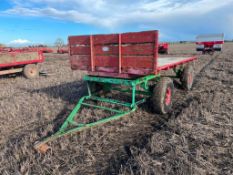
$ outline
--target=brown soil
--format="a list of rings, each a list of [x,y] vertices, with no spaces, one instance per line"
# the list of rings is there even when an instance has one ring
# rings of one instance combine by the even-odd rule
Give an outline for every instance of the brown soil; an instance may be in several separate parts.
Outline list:
[[[195,62],[196,79],[193,90],[188,92],[181,89],[179,83],[175,83],[176,87],[173,112],[164,116],[152,113],[147,104],[142,105],[136,112],[120,120],[87,130],[81,133],[59,139],[50,143],[52,149],[45,155],[38,154],[33,148],[34,142],[41,138],[54,133],[63,122],[81,96],[86,93],[85,83],[80,78],[85,74],[78,71],[71,72],[67,55],[48,54],[46,62],[41,65],[41,69],[49,75],[33,80],[28,80],[19,75],[15,77],[4,77],[0,79],[0,121],[0,174],[233,174],[233,142],[233,110],[233,102],[232,95],[233,83],[232,68],[233,64],[232,55],[232,44],[226,44],[224,53],[217,53],[213,56],[199,56],[199,60]],[[172,53],[195,54],[194,46],[183,44],[170,46]]]

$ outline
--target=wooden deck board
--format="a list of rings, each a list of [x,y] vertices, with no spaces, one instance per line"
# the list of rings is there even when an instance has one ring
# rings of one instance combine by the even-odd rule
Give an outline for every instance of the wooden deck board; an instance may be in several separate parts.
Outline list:
[[[167,66],[173,64],[175,64],[187,59],[187,57],[160,57],[162,58],[158,58],[158,68],[161,67]]]

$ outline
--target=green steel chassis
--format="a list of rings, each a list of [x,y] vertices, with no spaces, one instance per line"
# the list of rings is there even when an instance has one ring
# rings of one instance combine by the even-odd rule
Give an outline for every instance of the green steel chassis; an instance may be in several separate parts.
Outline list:
[[[46,138],[42,139],[42,141],[38,142],[33,147],[40,152],[45,153],[50,147],[45,143],[47,143],[63,136],[77,132],[79,132],[92,127],[122,118],[122,117],[135,111],[139,105],[145,102],[152,94],[151,85],[155,84],[156,82],[160,80],[161,76],[159,73],[155,75],[150,75],[134,79],[109,78],[103,77],[88,76],[88,75],[83,78],[87,83],[88,95],[81,98],[78,103],[74,108],[60,128],[56,133]],[[79,116],[78,114],[82,107],[86,107],[110,112],[115,115],[105,118],[99,120],[91,123],[79,123],[75,122],[75,118]],[[95,83],[102,84],[102,90],[107,92],[118,91],[122,93],[130,94],[131,98],[131,102],[126,102],[113,99],[109,98],[103,98],[99,92],[93,92],[92,88]],[[93,104],[88,103],[87,101],[91,101],[100,102],[99,104],[104,103],[112,104],[124,107],[125,110],[114,109],[109,107],[102,106],[97,103]],[[177,75],[172,77],[179,77],[181,69],[177,70],[173,69]],[[122,85],[127,88],[122,89],[121,87],[113,86],[114,85]],[[140,99],[137,100],[136,96],[140,95]]]

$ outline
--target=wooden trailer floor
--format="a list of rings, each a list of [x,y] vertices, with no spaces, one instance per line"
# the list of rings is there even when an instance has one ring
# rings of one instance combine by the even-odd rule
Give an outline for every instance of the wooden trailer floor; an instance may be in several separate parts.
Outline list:
[[[162,57],[158,58],[158,69],[161,70],[168,69],[175,66],[180,65],[193,60],[196,58],[192,57],[188,58],[186,57]]]
[[[157,69],[157,71],[166,70],[174,68],[177,66],[188,63],[189,62],[193,61],[197,59],[194,55],[193,57],[162,57],[158,58]],[[140,73],[142,72],[141,76],[146,75],[148,75],[152,73],[151,70],[146,69],[140,70],[136,69],[129,69],[128,71],[128,75],[127,73],[123,74],[119,74],[118,72],[107,72],[110,71],[106,69],[103,71],[90,71],[88,74],[92,76],[112,77],[119,78],[131,78],[133,77],[129,75],[139,75],[139,71]],[[133,76],[134,78],[136,77],[134,76]]]

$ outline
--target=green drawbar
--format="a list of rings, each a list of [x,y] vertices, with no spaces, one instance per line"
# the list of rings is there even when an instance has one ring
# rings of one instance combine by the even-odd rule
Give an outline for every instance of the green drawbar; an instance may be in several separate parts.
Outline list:
[[[107,78],[105,77],[86,76],[82,79],[87,82],[88,95],[81,98],[78,103],[69,115],[58,131],[54,134],[46,138],[42,139],[42,141],[36,143],[34,147],[40,152],[46,152],[49,147],[45,144],[58,138],[72,133],[82,131],[86,129],[115,120],[116,120],[133,112],[137,109],[137,106],[145,102],[150,97],[152,92],[150,86],[149,82],[154,81],[158,81],[160,78],[160,74],[155,75],[150,75],[134,79]],[[97,109],[114,113],[114,115],[89,123],[79,123],[75,122],[75,118],[79,116],[78,114],[83,107]],[[128,93],[131,97],[131,102],[125,102],[110,98],[102,98],[100,92],[93,92],[92,86],[97,84],[101,85],[103,91],[105,90],[109,93],[115,91],[122,93]],[[91,104],[87,101],[103,102],[108,104],[112,104],[126,108],[128,110],[120,110],[102,106],[97,103]],[[136,96],[140,96],[140,100],[136,100]],[[128,89],[124,89],[121,87],[116,87],[119,86],[123,86]]]

